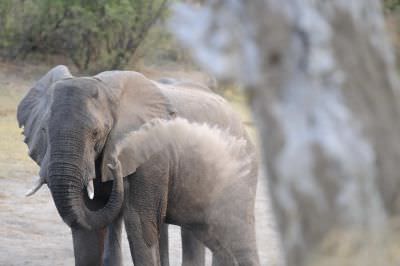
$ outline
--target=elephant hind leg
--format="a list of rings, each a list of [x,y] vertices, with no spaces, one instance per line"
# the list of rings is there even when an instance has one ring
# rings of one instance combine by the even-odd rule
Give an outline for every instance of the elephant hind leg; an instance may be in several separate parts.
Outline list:
[[[182,266],[204,266],[205,264],[205,247],[203,243],[198,240],[197,239],[190,231],[184,228],[181,228],[182,250]]]
[[[202,242],[212,251],[213,255],[213,265],[224,266],[236,266],[238,265],[232,252],[228,249],[223,244],[218,237],[213,236],[211,231],[206,229],[199,229],[195,228],[191,230],[193,234],[198,240]]]
[[[225,244],[229,244],[229,248],[238,264],[238,265],[243,266],[259,266],[260,264],[257,249],[255,229],[254,222],[253,218],[253,223],[243,222],[239,223],[232,227],[228,227],[228,229],[224,232],[228,232],[224,235],[227,237],[223,237]]]
[[[201,230],[197,229],[192,230],[193,234],[207,246],[210,248],[213,253],[213,265],[224,266],[260,266],[256,244],[255,229],[253,225],[248,223],[228,224],[224,223],[218,223],[211,225],[206,229]]]

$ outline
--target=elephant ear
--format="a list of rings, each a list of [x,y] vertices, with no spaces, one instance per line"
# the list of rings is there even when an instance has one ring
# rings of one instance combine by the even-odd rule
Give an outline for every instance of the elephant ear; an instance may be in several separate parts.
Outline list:
[[[18,106],[17,113],[17,119],[20,127],[24,128],[23,133],[25,137],[24,142],[28,145],[29,151],[29,156],[40,166],[42,165],[44,160],[46,160],[47,142],[45,133],[43,129],[48,111],[50,99],[50,88],[52,84],[59,80],[72,77],[71,74],[66,66],[57,66],[52,69],[38,81],[36,83],[27,93]]]
[[[117,162],[120,166],[120,170],[122,177],[127,176],[137,171],[135,170],[155,153],[154,151],[143,149],[142,144],[146,145],[148,143],[141,143],[140,139],[135,136],[135,132],[139,132],[141,130],[128,134],[121,138],[116,144],[110,152],[108,158],[110,162]]]
[[[164,150],[176,141],[176,133],[181,137],[186,138],[190,136],[190,132],[188,129],[187,125],[190,125],[188,121],[184,119],[179,118],[172,120],[154,119],[141,126],[140,129],[130,132],[121,137],[114,147],[111,153],[111,157],[113,161],[119,163],[122,175],[123,176],[127,176],[135,172],[137,168],[148,160],[154,155]],[[189,134],[180,134],[183,130]]]
[[[115,109],[114,118],[116,120],[103,150],[103,157],[101,169],[102,177],[103,182],[114,179],[107,166],[113,159],[113,152],[117,143],[128,133],[139,129],[141,125],[155,118],[169,119],[175,115],[175,111],[172,107],[168,100],[163,94],[157,83],[150,80],[141,74],[133,71],[106,71],[94,77],[103,82],[109,92],[109,96]],[[121,162],[128,160],[123,154],[119,157]]]

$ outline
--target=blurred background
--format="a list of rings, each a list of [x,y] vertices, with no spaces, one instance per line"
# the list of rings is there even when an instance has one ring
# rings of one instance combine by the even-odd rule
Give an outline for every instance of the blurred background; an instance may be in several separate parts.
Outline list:
[[[9,70],[21,68],[30,75],[42,75],[48,68],[58,64],[66,64],[75,75],[91,75],[105,70],[118,69],[126,69],[138,71],[153,79],[164,77],[173,77],[179,79],[190,79],[205,84],[218,93],[232,100],[240,109],[244,100],[234,84],[218,84],[215,78],[208,73],[203,72],[197,67],[187,51],[174,39],[166,24],[171,14],[169,7],[175,2],[189,2],[201,6],[202,0],[98,0],[94,1],[78,0],[0,0],[0,58],[3,69],[9,66]],[[243,109],[241,113],[248,119],[247,111]]]

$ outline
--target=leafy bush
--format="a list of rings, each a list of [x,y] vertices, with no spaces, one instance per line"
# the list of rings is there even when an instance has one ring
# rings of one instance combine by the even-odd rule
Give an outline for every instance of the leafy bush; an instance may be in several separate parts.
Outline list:
[[[383,1],[385,9],[393,10],[399,7],[400,5],[400,0],[385,0]]]
[[[2,55],[13,58],[18,57],[24,57],[32,52],[46,54],[61,54],[69,57],[78,69],[85,71],[95,71],[120,68],[128,63],[145,37],[152,25],[164,14],[167,0],[25,0],[0,0],[0,47],[2,51]]]

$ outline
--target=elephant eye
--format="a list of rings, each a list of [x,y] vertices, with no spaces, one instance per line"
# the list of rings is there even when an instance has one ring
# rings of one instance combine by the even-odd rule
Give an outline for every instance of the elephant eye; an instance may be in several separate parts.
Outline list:
[[[104,146],[105,142],[106,141],[98,141],[100,142],[96,142],[94,146],[94,150],[98,155],[102,150]]]
[[[92,136],[94,140],[95,139],[99,136],[99,130],[95,130],[92,132]]]
[[[94,146],[94,151],[97,153],[99,153],[100,149],[100,146],[97,142]]]

